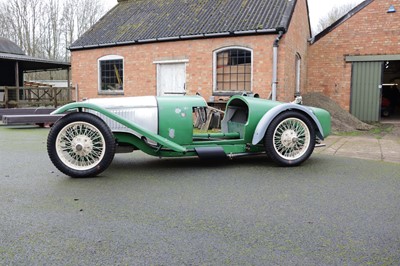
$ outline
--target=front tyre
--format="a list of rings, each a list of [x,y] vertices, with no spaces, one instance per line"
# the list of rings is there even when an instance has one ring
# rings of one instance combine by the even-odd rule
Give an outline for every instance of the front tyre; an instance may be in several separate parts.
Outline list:
[[[55,166],[63,173],[72,177],[86,177],[95,176],[107,169],[114,157],[116,147],[116,143],[113,134],[103,120],[93,114],[80,112],[69,114],[57,121],[50,130],[47,141],[47,148],[49,157]]]
[[[267,155],[276,163],[282,166],[295,166],[299,165],[309,158],[313,151],[315,146],[315,132],[313,124],[307,116],[301,113],[294,111],[288,111],[280,114],[272,121],[267,130],[264,139],[264,143]]]

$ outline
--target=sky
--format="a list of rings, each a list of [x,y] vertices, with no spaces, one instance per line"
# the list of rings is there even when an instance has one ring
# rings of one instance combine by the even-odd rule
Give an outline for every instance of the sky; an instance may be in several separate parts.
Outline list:
[[[364,0],[308,0],[310,20],[311,26],[314,27],[322,17],[324,17],[332,8],[336,6],[340,6],[346,4],[351,3],[355,6],[363,1]],[[109,9],[113,7],[113,6],[117,4],[117,0],[102,0],[105,4],[107,9]]]
[[[310,22],[312,26],[316,26],[320,19],[327,15],[327,13],[331,10],[336,6],[340,6],[351,3],[355,6],[364,1],[362,0],[308,0],[309,10]]]
[[[326,15],[333,7],[338,6],[345,5],[343,4],[353,3],[354,5],[355,6],[363,1],[364,0],[307,0],[308,2],[310,15],[310,19],[311,25],[312,27],[316,25],[318,23],[319,19]],[[110,9],[117,4],[117,0],[101,0],[104,4],[106,9]],[[0,0],[0,4],[2,2],[8,1],[6,0]],[[197,0],[192,0],[195,1]]]

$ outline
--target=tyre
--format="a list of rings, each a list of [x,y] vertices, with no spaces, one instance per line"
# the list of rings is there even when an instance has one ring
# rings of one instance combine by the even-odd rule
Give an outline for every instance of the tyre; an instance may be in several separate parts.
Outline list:
[[[265,150],[269,158],[270,158],[276,163],[281,166],[295,166],[299,165],[309,158],[313,151],[315,146],[315,134],[314,125],[308,117],[300,112],[292,111],[287,111],[280,114],[272,121],[267,130],[264,139]]]
[[[113,135],[110,129],[103,120],[93,114],[80,112],[69,114],[60,119],[54,124],[49,133],[47,141],[47,148],[50,159],[55,166],[63,173],[72,177],[90,177],[98,175],[106,169],[113,160],[116,148],[116,143]]]

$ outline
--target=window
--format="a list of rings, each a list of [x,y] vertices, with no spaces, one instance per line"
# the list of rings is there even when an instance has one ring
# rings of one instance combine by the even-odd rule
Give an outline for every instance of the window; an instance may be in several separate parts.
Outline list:
[[[214,95],[231,95],[243,92],[252,92],[252,52],[250,49],[237,47],[232,47],[228,48],[224,48],[214,52]]]
[[[114,55],[110,55],[102,57],[98,60],[99,70],[99,94],[123,94],[123,57]]]
[[[300,95],[301,79],[301,58],[299,54],[297,52],[295,59],[295,79],[296,77],[295,83],[296,81],[295,88],[295,95]]]

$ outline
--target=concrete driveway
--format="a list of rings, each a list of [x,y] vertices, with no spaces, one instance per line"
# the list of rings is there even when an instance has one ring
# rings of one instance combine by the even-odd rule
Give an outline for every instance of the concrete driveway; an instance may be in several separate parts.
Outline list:
[[[316,153],[338,156],[356,158],[371,160],[383,161],[396,163],[400,163],[400,137],[387,136],[382,138],[371,136],[338,136],[333,135],[328,137],[325,142],[326,147],[315,149]]]
[[[48,160],[45,148],[47,129],[11,129],[0,126],[0,218],[0,265],[369,265],[397,265],[400,259],[400,164],[349,158],[316,153],[300,168],[279,168],[261,156],[208,165],[196,159],[159,159],[138,153],[117,155],[110,168],[97,178],[73,179],[60,174]]]

